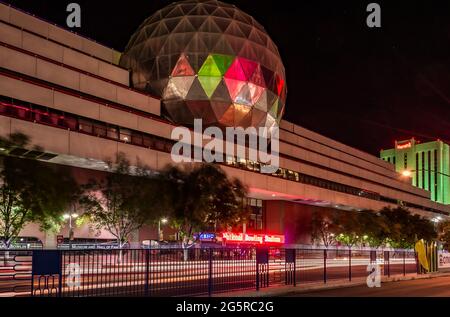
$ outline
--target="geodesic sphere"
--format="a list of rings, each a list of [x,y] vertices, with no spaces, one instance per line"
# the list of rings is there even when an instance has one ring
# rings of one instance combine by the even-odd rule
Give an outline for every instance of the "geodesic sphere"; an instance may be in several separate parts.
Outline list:
[[[161,97],[164,112],[173,122],[190,126],[195,118],[202,118],[204,125],[253,127],[272,126],[280,122],[284,110],[286,94],[285,70],[276,46],[260,24],[253,18],[232,5],[213,0],[189,0],[174,3],[158,11],[142,23],[129,42],[119,64],[132,71],[132,83],[135,88],[146,91]]]

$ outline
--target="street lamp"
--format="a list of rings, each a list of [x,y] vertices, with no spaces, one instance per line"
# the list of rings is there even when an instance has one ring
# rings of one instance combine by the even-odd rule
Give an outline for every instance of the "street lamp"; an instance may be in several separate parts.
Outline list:
[[[73,230],[73,226],[72,219],[76,219],[78,216],[78,214],[74,213],[70,213],[72,214],[64,214],[63,217],[65,220],[69,220],[69,247],[71,250],[72,246],[72,242],[74,234]]]
[[[414,169],[410,170],[406,169],[400,172],[401,176],[407,177],[411,177],[412,175],[412,173],[419,172],[430,172],[439,174],[446,177],[450,177],[450,175],[437,171],[436,171],[432,169],[431,170],[427,169],[417,169],[419,170]]]
[[[438,217],[432,218],[431,221],[437,224],[438,223],[443,219],[439,216]]]
[[[409,170],[405,170],[401,172],[402,176],[406,177],[410,177],[411,175],[411,171]]]
[[[159,241],[162,241],[163,239],[163,232],[161,228],[161,223],[164,224],[166,224],[168,221],[168,219],[164,217],[164,218],[159,219],[158,222],[158,237]]]

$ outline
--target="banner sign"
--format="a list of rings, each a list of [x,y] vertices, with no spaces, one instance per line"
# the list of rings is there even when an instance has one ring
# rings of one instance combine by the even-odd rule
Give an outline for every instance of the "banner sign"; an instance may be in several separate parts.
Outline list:
[[[284,244],[284,235],[279,235],[257,234],[250,234],[238,233],[226,232],[222,234],[222,240],[226,242],[233,243],[242,243],[263,244]]]
[[[207,242],[211,242],[215,240],[216,238],[216,234],[214,233],[201,233],[194,235],[195,238],[201,241]]]
[[[438,267],[439,269],[444,268],[450,268],[450,253],[448,252],[439,251],[438,254]]]

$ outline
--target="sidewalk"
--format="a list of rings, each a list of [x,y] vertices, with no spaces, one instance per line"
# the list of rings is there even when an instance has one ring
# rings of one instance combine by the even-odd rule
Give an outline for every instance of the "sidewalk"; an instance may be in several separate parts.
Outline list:
[[[213,297],[280,297],[295,294],[309,293],[318,290],[325,290],[345,288],[356,286],[366,285],[366,277],[362,278],[354,278],[351,282],[347,279],[333,280],[327,281],[326,285],[324,282],[297,284],[297,286],[287,285],[274,285],[267,288],[263,288],[258,291],[254,290],[241,291],[215,294]],[[382,277],[382,283],[402,281],[418,279],[426,279],[444,276],[450,276],[450,272],[435,272],[437,273],[421,274],[422,275],[414,274],[407,274],[406,276],[400,275],[388,277]]]

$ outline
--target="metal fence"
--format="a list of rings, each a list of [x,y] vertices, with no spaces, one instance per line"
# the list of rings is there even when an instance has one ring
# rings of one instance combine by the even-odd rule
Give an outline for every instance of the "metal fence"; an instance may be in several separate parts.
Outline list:
[[[51,296],[74,297],[103,296],[198,296],[249,289],[259,289],[276,285],[299,285],[309,283],[326,283],[331,280],[350,280],[368,276],[367,265],[376,263],[380,265],[382,274],[386,276],[397,275],[404,275],[417,272],[416,256],[413,250],[384,251],[374,250],[346,250],[263,248],[193,248],[189,249],[132,249],[122,250],[112,249],[82,250],[0,250],[0,296]]]

